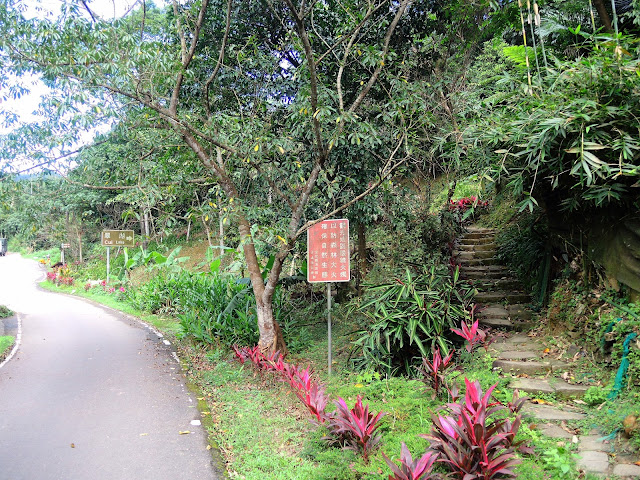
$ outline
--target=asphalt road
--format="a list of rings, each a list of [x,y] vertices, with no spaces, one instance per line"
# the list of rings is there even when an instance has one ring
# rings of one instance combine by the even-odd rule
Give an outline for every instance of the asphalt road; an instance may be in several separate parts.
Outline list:
[[[200,419],[196,398],[186,388],[180,368],[169,347],[152,331],[136,321],[113,313],[83,300],[38,290],[35,282],[43,277],[44,271],[36,262],[25,260],[14,254],[0,258],[0,302],[19,313],[23,338],[15,355],[0,368],[0,480],[110,480],[217,479],[203,427],[191,423]]]

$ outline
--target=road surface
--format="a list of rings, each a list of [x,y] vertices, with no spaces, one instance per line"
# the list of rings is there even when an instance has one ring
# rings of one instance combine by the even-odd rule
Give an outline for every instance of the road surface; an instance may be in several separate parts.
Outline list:
[[[0,480],[112,480],[217,479],[203,426],[197,426],[200,416],[195,398],[185,386],[179,365],[163,339],[135,320],[119,315],[80,299],[39,290],[35,283],[44,277],[44,269],[35,262],[10,254],[0,258],[0,302],[18,313],[21,321],[22,339],[15,355],[0,368]]]

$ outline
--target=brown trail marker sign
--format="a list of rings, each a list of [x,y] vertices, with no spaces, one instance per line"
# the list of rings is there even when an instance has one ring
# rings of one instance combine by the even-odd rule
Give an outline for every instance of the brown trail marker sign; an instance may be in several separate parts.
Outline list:
[[[320,222],[311,227],[307,232],[308,255],[307,280],[311,283],[327,283],[328,329],[328,373],[331,374],[332,366],[331,302],[331,282],[350,282],[349,221],[345,219],[334,219]]]
[[[130,247],[130,248],[135,246],[134,239],[134,230],[103,230],[101,233],[101,242],[102,246],[110,247],[114,246],[121,247]]]
[[[107,263],[106,282],[109,283],[110,263],[110,247],[114,246],[121,247],[135,247],[134,230],[103,230],[101,233],[101,245],[107,247]]]

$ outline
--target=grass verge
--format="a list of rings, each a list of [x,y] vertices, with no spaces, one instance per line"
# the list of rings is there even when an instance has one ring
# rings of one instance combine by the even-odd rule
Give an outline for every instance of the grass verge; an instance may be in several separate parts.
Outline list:
[[[8,355],[15,341],[15,337],[11,336],[0,336],[0,363]]]

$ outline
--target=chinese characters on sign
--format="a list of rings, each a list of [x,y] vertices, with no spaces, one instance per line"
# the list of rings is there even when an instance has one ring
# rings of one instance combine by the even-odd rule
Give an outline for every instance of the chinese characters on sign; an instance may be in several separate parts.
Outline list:
[[[307,279],[310,283],[325,282],[346,282],[350,280],[349,222],[346,218],[335,220],[326,220],[315,225],[308,230],[308,264]]]
[[[103,230],[101,237],[101,245],[109,247],[113,246],[124,247],[135,247],[134,238],[134,234],[133,230]]]

